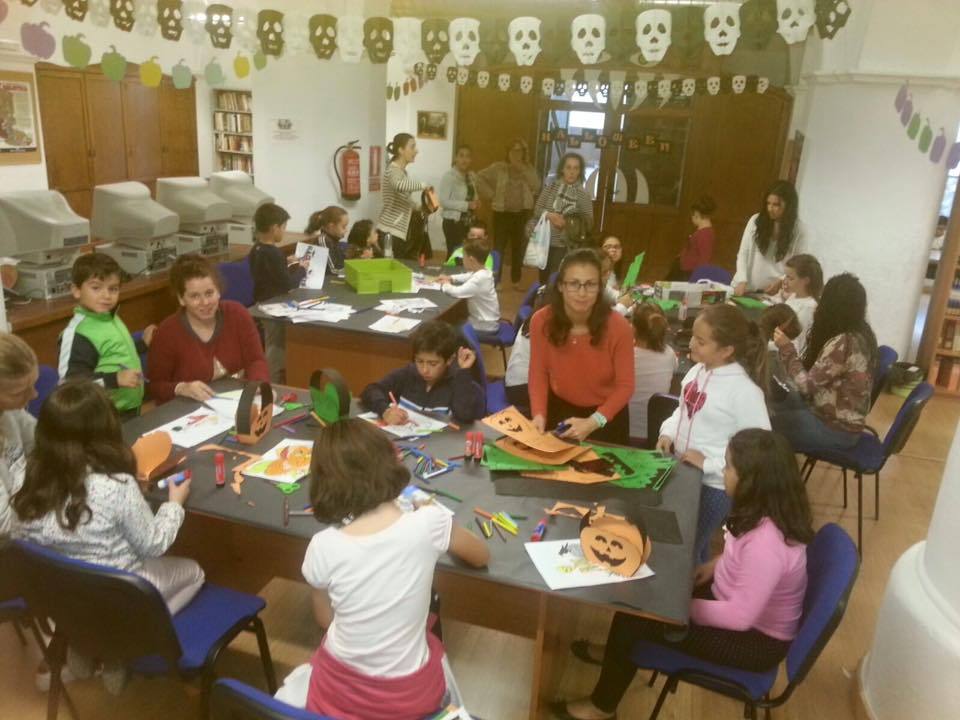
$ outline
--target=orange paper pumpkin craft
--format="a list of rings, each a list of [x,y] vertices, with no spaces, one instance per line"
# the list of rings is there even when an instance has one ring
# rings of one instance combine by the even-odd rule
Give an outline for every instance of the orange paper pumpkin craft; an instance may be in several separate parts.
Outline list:
[[[151,480],[166,463],[171,454],[173,445],[171,437],[168,432],[154,432],[139,438],[133,445],[132,450],[136,459],[137,477],[141,480]]]
[[[653,546],[642,527],[619,516],[607,515],[603,506],[599,506],[582,517],[580,535],[581,549],[585,558],[590,562],[603,567],[611,572],[626,577],[633,576],[649,557]]]
[[[257,444],[271,429],[273,413],[273,393],[271,385],[266,382],[247,384],[241,395],[235,420],[238,443],[249,445]],[[259,392],[259,403],[256,402],[256,397]]]

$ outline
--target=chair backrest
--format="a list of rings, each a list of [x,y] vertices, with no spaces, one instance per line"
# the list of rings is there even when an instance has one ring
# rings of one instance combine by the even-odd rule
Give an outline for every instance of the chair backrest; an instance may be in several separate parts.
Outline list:
[[[28,412],[35,417],[37,417],[41,406],[45,399],[56,387],[59,381],[58,371],[54,368],[50,366],[41,364],[38,369],[39,371],[37,382],[35,384],[35,389],[37,393],[37,397],[30,401],[27,406]]]
[[[500,252],[496,250],[491,250],[490,254],[492,258],[492,267],[491,269],[495,276],[499,277],[502,261],[502,256]]]
[[[333,720],[315,714],[304,709],[293,707],[239,681],[231,679],[220,679],[214,685],[210,696],[209,715],[210,720]]]
[[[536,280],[525,293],[521,303],[521,307],[532,307],[536,294],[542,285]]]
[[[732,280],[732,273],[724,268],[713,265],[702,265],[695,268],[691,273],[689,278],[689,282],[696,282],[700,280],[709,280],[726,285],[730,284]]]
[[[900,452],[906,444],[918,422],[923,409],[934,393],[934,387],[925,381],[912,390],[901,406],[883,441],[884,455],[885,459]]]
[[[221,296],[225,299],[235,301],[247,307],[254,305],[254,283],[251,269],[247,257],[234,262],[223,262],[218,264],[218,269],[225,285]]]
[[[871,394],[871,407],[875,404],[885,384],[891,368],[897,361],[899,357],[897,351],[890,347],[885,345],[878,346],[878,361]]]
[[[786,657],[787,676],[792,686],[802,681],[826,645],[842,619],[859,567],[858,551],[852,539],[841,527],[832,522],[821,527],[807,548],[807,572],[808,580],[801,621],[797,635],[791,644]]]
[[[141,363],[141,369],[145,377],[149,377],[148,369],[147,365],[148,353],[146,352],[139,355]],[[144,333],[141,329],[132,333],[131,336],[135,343],[139,343],[143,341]]]
[[[34,543],[18,540],[11,544],[4,559],[16,591],[25,598],[33,614],[52,619],[57,630],[78,653],[105,661],[126,662],[148,655],[159,656],[165,660],[170,671],[174,672],[182,652],[168,609],[158,590],[146,579],[129,572],[72,559]]]
[[[656,393],[649,398],[647,406],[647,443],[649,447],[654,447],[659,437],[660,428],[665,420],[675,411],[679,404],[678,396],[662,393]]]
[[[476,355],[474,379],[480,383],[484,398],[487,398],[487,375],[481,346],[475,330],[470,323],[464,323],[461,327],[462,335]]]

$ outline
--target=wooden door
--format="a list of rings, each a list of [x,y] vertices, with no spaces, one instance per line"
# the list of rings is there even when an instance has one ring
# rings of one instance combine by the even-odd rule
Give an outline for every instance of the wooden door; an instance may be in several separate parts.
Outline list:
[[[86,93],[86,113],[91,145],[91,177],[93,186],[121,182],[128,178],[126,147],[124,139],[122,89],[122,85],[99,74],[89,73],[85,75]]]
[[[195,87],[185,90],[174,89],[170,78],[164,78],[161,88],[161,115],[162,177],[198,176],[198,158]]]
[[[89,218],[91,199],[90,195],[91,181],[89,165],[89,145],[84,109],[86,104],[83,77],[80,73],[37,68],[38,99],[42,128],[49,188],[62,193],[75,212]]]
[[[128,79],[123,80],[123,115],[128,175],[128,179],[143,182],[152,182],[162,174],[161,108],[160,89],[144,87],[137,79]]]

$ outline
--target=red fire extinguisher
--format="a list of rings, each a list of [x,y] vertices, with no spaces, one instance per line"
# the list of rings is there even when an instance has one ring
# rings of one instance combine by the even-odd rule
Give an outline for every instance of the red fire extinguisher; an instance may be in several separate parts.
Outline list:
[[[334,167],[340,186],[340,193],[343,200],[355,201],[361,199],[361,175],[360,156],[357,151],[360,147],[358,139],[337,148],[334,155]]]

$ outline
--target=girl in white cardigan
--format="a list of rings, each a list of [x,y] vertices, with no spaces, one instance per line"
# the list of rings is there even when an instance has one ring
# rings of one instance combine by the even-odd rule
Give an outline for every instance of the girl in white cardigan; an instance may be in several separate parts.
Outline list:
[[[24,408],[36,395],[35,386],[38,376],[38,366],[35,352],[18,336],[7,333],[0,333],[0,537],[11,533],[15,516],[10,507],[10,497],[22,487],[26,465],[26,457],[33,448],[36,421]]]
[[[694,557],[698,563],[709,559],[709,540],[714,531],[719,528],[730,509],[730,501],[724,490],[723,474],[727,444],[734,434],[746,428],[771,429],[765,400],[767,351],[766,343],[755,323],[748,321],[740,309],[729,305],[709,306],[699,314],[694,324],[689,354],[696,363],[683,379],[679,407],[661,426],[657,449],[664,453],[673,453],[682,461],[703,469],[701,498]]]

